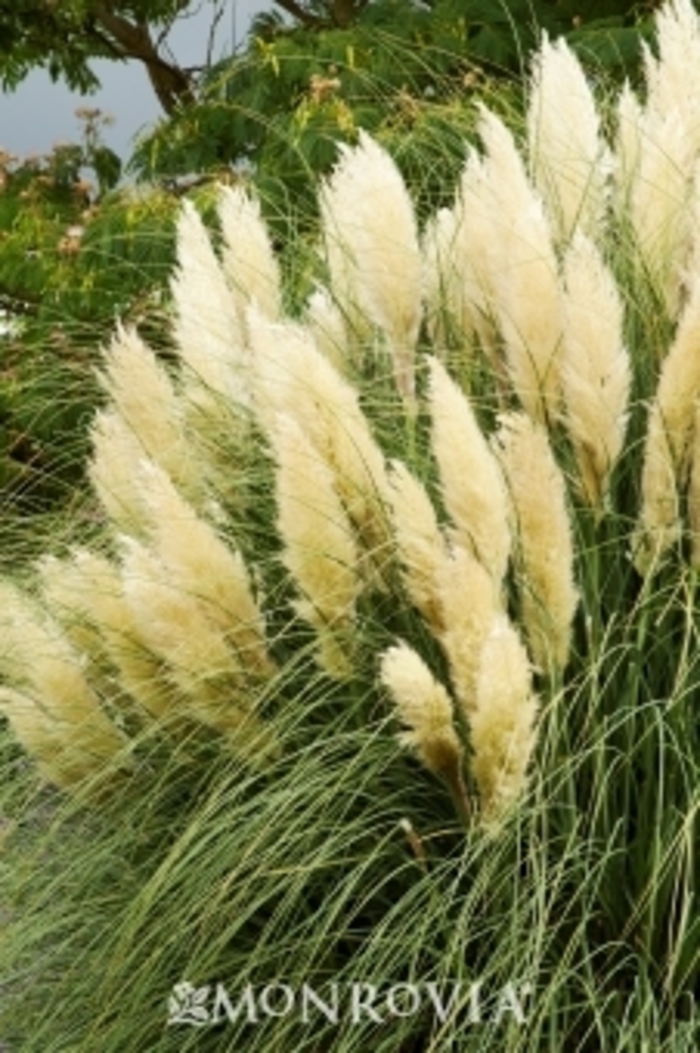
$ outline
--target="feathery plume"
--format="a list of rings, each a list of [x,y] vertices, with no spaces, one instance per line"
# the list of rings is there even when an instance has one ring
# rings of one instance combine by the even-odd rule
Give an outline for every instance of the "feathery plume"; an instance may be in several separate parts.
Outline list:
[[[536,742],[534,726],[537,712],[537,700],[532,693],[530,668],[526,652],[515,630],[504,614],[495,619],[483,646],[476,693],[476,704],[469,716],[470,742],[473,752],[471,767],[478,787],[483,821],[489,824],[501,818],[520,796],[525,788],[527,768]]]
[[[104,657],[103,641],[91,618],[85,612],[90,603],[90,594],[86,592],[84,579],[74,555],[68,558],[58,558],[47,554],[37,562],[36,568],[41,587],[41,597],[47,609],[60,625],[68,640],[77,650],[97,662]]]
[[[18,733],[28,744],[35,733],[44,767],[48,758],[41,743],[47,735],[46,749],[55,744],[56,754],[47,773],[58,785],[72,784],[99,772],[104,765],[126,749],[128,740],[106,715],[85,677],[80,656],[69,643],[56,622],[38,609],[19,589],[7,582],[0,582],[0,631],[3,639],[2,672],[11,685],[11,694],[5,698],[8,716],[17,721]],[[31,707],[27,707],[21,699],[31,700]],[[37,721],[34,733],[31,726],[35,716]]]
[[[636,566],[642,574],[655,558],[660,557],[680,536],[680,494],[687,481],[695,408],[700,392],[700,356],[698,350],[700,339],[700,276],[694,278],[689,300],[680,319],[673,343],[662,365],[656,394],[650,409],[645,443],[641,484],[642,504],[639,527],[633,544]]]
[[[687,129],[676,110],[651,121],[647,112],[643,114],[642,143],[636,175],[631,186],[629,201],[630,217],[642,265],[657,290],[662,294],[669,317],[676,318],[680,304],[683,274],[688,258],[692,233],[689,221],[689,204],[692,187],[691,178],[698,153],[698,145],[689,138]]]
[[[483,646],[499,607],[495,593],[492,578],[482,565],[468,550],[455,546],[438,575],[438,602],[445,628],[439,638],[449,664],[451,680],[462,711],[468,718],[474,707],[478,674]]]
[[[171,283],[176,310],[174,331],[179,357],[194,378],[213,392],[246,407],[250,401],[250,363],[243,330],[234,299],[199,214],[191,202],[184,201],[177,229],[177,249],[178,267]]]
[[[358,393],[318,350],[309,330],[293,324],[274,325],[252,310],[248,317],[256,367],[256,410],[262,425],[269,434],[275,430],[277,414],[285,414],[296,421],[333,471],[336,489],[360,537],[363,549],[370,554],[379,554],[389,539],[389,529],[383,506],[387,495],[387,475],[383,455],[372,435],[368,422],[360,407]]]
[[[454,207],[457,218],[455,245],[455,264],[459,283],[462,287],[464,309],[465,333],[472,324],[480,343],[491,355],[495,354],[496,327],[495,308],[495,281],[500,265],[499,247],[495,244],[492,211],[488,198],[491,175],[488,162],[474,149],[469,149],[460,177]]]
[[[295,605],[300,615],[313,626],[319,637],[320,650],[319,661],[331,676],[344,677],[352,672],[350,646],[355,625],[355,603],[359,592],[358,553],[350,524],[335,489],[333,473],[294,420],[282,414],[271,437],[277,466],[278,531],[284,544],[283,562],[305,598]]]
[[[462,769],[463,748],[455,726],[452,702],[446,690],[434,677],[417,653],[407,643],[402,642],[386,650],[381,657],[380,680],[392,697],[398,718],[406,728],[399,736],[399,744],[413,751],[427,769],[447,782],[459,811],[464,819],[469,818],[469,807],[463,782]]]
[[[401,461],[393,461],[390,466],[389,491],[393,525],[399,556],[403,569],[403,581],[412,602],[423,616],[435,635],[439,637],[446,628],[440,596],[440,584],[449,556],[449,548],[438,523],[433,505],[424,487]]]
[[[630,359],[623,342],[623,305],[614,279],[593,242],[578,232],[565,256],[564,337],[562,355],[562,381],[566,422],[575,452],[584,494],[591,505],[601,510],[607,493],[610,473],[622,450],[627,421],[631,378]]]
[[[528,180],[524,165],[510,132],[496,115],[482,107],[479,132],[486,149],[484,202],[489,211],[492,245],[489,266],[494,292],[494,309],[504,341],[508,371],[515,391],[525,410],[537,421],[556,417],[559,403],[559,357],[562,332],[561,292],[551,230],[541,201]]]
[[[152,523],[151,538],[153,550],[167,573],[172,586],[197,599],[212,625],[226,635],[227,642],[234,647],[242,664],[248,672],[269,676],[273,675],[274,667],[267,652],[264,618],[254,597],[247,569],[240,553],[222,540],[211,525],[198,515],[176,490],[166,472],[155,464],[144,461],[140,465],[138,478],[144,505],[149,511]]]
[[[648,113],[661,116],[677,111],[696,145],[700,134],[697,124],[700,108],[698,93],[700,86],[700,20],[692,0],[671,0],[663,5],[655,12],[656,36],[658,55],[657,59],[647,44],[643,43],[643,56],[646,85],[646,109]]]
[[[421,286],[421,267],[417,228],[413,206],[398,168],[385,150],[362,130],[357,148],[341,146],[341,159],[322,188],[320,198],[323,234],[333,293],[352,317],[354,304],[385,334],[392,357],[396,387],[407,403],[412,404],[415,397],[414,357],[420,322]]]
[[[634,113],[628,99],[619,105],[638,122],[637,142],[632,148],[637,164],[628,196],[630,217],[644,267],[664,299],[669,317],[676,318],[681,301],[683,277],[693,233],[688,206],[695,167],[700,150],[700,21],[691,0],[673,0],[656,13],[658,60],[646,44],[642,47],[647,88],[645,106]],[[627,133],[627,143],[635,137]]]
[[[68,727],[49,714],[43,706],[28,695],[10,688],[0,686],[0,713],[6,717],[18,742],[35,763],[43,780],[61,789],[70,790],[96,773],[98,762],[93,752],[78,750]],[[107,754],[103,760],[108,761],[112,754]]]
[[[99,376],[102,386],[110,398],[113,407],[133,433],[144,453],[166,469],[180,487],[195,500],[202,497],[202,464],[192,453],[192,445],[185,431],[183,416],[183,407],[165,370],[134,329],[119,328],[104,356],[105,369]]]
[[[251,197],[240,187],[221,186],[220,190],[219,213],[224,241],[222,258],[223,270],[231,288],[237,308],[242,331],[245,325],[245,308],[254,301],[262,312],[272,319],[276,319],[281,313],[281,284],[280,269],[272,247],[267,228],[261,216],[259,202]]]
[[[317,286],[306,303],[305,321],[315,341],[317,347],[331,363],[339,373],[344,374],[349,371],[348,336],[346,324],[341,311],[333,300],[329,290],[321,286]]]
[[[172,666],[179,683],[185,693],[196,696],[201,683],[209,679],[227,678],[238,686],[243,680],[241,664],[227,645],[223,633],[211,624],[199,600],[172,583],[168,570],[158,556],[139,542],[125,538],[123,542],[122,580],[124,595],[140,634],[150,648]]]
[[[168,570],[159,558],[139,542],[125,537],[123,544],[122,578],[124,595],[141,638],[152,651],[166,663],[170,679],[182,694],[188,716],[225,736],[231,748],[243,758],[254,763],[263,760],[277,749],[274,732],[258,718],[250,698],[249,685],[245,670],[227,642],[224,634],[212,625],[201,601],[172,584]]]
[[[471,550],[492,576],[495,587],[499,588],[506,571],[510,550],[511,540],[508,522],[508,501],[501,470],[477,422],[469,401],[436,358],[430,358],[430,409],[432,421],[432,447],[438,464],[446,508],[455,526],[455,538],[460,545]]]
[[[460,217],[456,207],[442,208],[428,220],[421,239],[423,300],[425,305],[426,321],[432,344],[438,349],[448,347],[459,341],[469,342],[474,327],[469,306],[465,301],[457,257],[457,240]]]
[[[624,207],[628,203],[633,185],[639,168],[642,146],[643,109],[638,97],[626,81],[616,100],[616,122],[614,159],[613,163],[615,175],[613,191],[619,207]]]
[[[534,60],[527,115],[528,146],[530,167],[535,185],[547,204],[560,244],[567,244],[577,228],[593,238],[600,231],[606,208],[606,183],[611,167],[611,158],[602,138],[600,121],[591,87],[577,58],[562,38],[552,44],[545,33],[540,48]]]
[[[508,414],[501,419],[496,448],[508,484],[517,530],[516,548],[520,565],[520,595],[522,616],[530,651],[536,665],[544,672],[565,669],[569,658],[573,619],[578,603],[578,595],[574,582],[574,556],[564,477],[555,460],[544,428],[524,414]]]
[[[434,344],[458,347],[469,362],[473,343],[477,341],[488,354],[496,371],[500,371],[500,362],[496,360],[493,309],[493,233],[488,208],[485,204],[486,176],[484,162],[475,150],[470,150],[462,172],[454,203],[451,209],[441,209],[427,224],[422,238],[423,286],[428,327]]]
[[[142,715],[146,712],[158,720],[168,719],[181,710],[181,702],[173,685],[168,682],[168,673],[163,661],[150,651],[140,636],[133,616],[123,594],[119,568],[103,555],[79,547],[68,560],[42,559],[39,568],[43,596],[71,641],[86,654],[94,655],[96,664],[108,663],[117,673],[118,683],[137,705]]]
[[[88,466],[88,475],[92,486],[112,526],[125,533],[141,536],[148,532],[150,520],[135,482],[135,473],[144,451],[137,438],[116,410],[109,408],[97,412],[90,429],[90,435],[93,453]]]

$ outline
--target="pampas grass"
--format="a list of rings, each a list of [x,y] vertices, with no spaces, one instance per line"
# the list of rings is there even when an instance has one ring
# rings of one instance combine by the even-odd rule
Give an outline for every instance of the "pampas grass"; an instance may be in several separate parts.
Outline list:
[[[461,774],[462,745],[455,726],[451,700],[443,686],[437,682],[418,655],[404,642],[387,650],[382,657],[380,676],[382,682],[392,696],[399,719],[406,729],[399,734],[400,745],[413,751],[428,770],[444,779],[453,791],[466,819],[470,816]]]
[[[134,434],[117,410],[111,407],[98,412],[91,426],[92,455],[88,468],[88,477],[107,517],[118,529],[137,535],[145,533],[148,529],[149,519],[134,479],[134,468],[145,452]]]
[[[38,563],[15,562],[1,591],[0,782],[3,1040],[29,1053],[216,1048],[313,1051],[538,1049],[694,1052],[700,929],[696,918],[698,781],[697,694],[698,381],[694,367],[697,245],[691,240],[645,262],[636,231],[640,171],[651,173],[649,108],[669,109],[664,86],[608,107],[625,122],[596,121],[576,63],[559,45],[549,45],[535,65],[531,127],[484,112],[451,205],[427,221],[420,243],[410,198],[387,154],[367,137],[345,151],[322,193],[321,254],[295,286],[281,278],[254,200],[235,192],[220,261],[193,206],[184,208],[172,296],[176,356],[155,356],[132,333],[118,333],[102,367],[107,401],[94,422],[90,493],[76,508],[84,517],[53,532]],[[244,1009],[217,1029],[165,1026],[169,997],[189,981],[209,1010],[220,982],[237,1006],[246,986],[310,985],[323,996],[357,982],[375,988],[380,1019],[300,1021],[290,1012],[248,1023]],[[668,41],[646,72],[656,85],[679,83],[661,68],[685,50],[677,26],[698,27],[678,5],[666,18]],[[382,985],[425,990],[443,998],[444,1014],[424,999],[416,1014],[387,1012]],[[525,1024],[495,1010],[507,984],[524,992]],[[553,69],[585,93],[553,110]],[[564,141],[567,114],[585,101],[586,116]],[[595,144],[615,165],[590,172]],[[479,1023],[472,1021],[474,983],[484,996]],[[373,177],[378,195],[347,196]],[[149,416],[140,397],[147,388],[160,404]],[[130,368],[142,376],[142,390],[129,390]],[[638,542],[651,559],[631,561]]]
[[[624,341],[624,313],[620,295],[615,282],[594,244],[583,234],[578,233],[564,259],[564,336],[562,354],[562,385],[567,426],[574,448],[583,491],[588,502],[599,510],[607,497],[611,472],[622,451],[627,424],[631,381],[631,367]]]
[[[491,261],[497,248],[494,242],[489,199],[487,195],[488,173],[484,159],[473,149],[469,148],[452,208],[439,210],[426,224],[422,241],[424,273],[423,277],[427,324],[437,351],[456,345],[466,365],[472,345],[478,344],[495,359],[495,321],[494,286],[499,264]]]
[[[359,557],[350,522],[335,488],[333,473],[294,420],[281,414],[272,436],[272,443],[277,463],[276,493],[278,510],[277,526],[284,545],[282,560],[305,598],[295,602],[296,610],[316,629],[319,641],[319,662],[331,676],[345,677],[352,671],[351,654],[356,617],[355,604],[360,590]]]
[[[410,407],[415,396],[414,356],[420,322],[421,268],[417,226],[411,201],[398,169],[387,153],[364,132],[360,132],[358,147],[341,149],[341,160],[321,192],[320,200],[324,243],[334,293],[349,314],[359,309],[368,322],[380,329],[387,341],[397,389]]]
[[[100,375],[100,381],[113,407],[141,445],[144,454],[162,466],[182,490],[196,500],[204,497],[202,462],[196,455],[186,430],[185,407],[165,369],[134,330],[125,330],[120,327],[105,355],[104,369]]]
[[[687,482],[696,401],[700,390],[700,364],[697,353],[698,339],[700,332],[700,283],[696,276],[688,303],[680,319],[673,343],[663,363],[657,389],[649,411],[642,474],[642,502],[639,527],[634,545],[638,567],[643,570],[655,559],[659,558],[680,538],[682,526],[680,496]]]
[[[470,740],[474,751],[473,768],[483,812],[487,820],[500,817],[522,796],[527,769],[536,741],[534,726],[537,704],[532,692],[530,663],[526,651],[515,630],[504,615],[497,615],[482,648],[474,709],[469,718]]]
[[[359,403],[359,394],[318,350],[310,331],[294,324],[273,325],[252,311],[250,317],[251,345],[256,358],[256,409],[261,422],[268,432],[276,427],[277,414],[286,414],[299,423],[334,473],[335,485],[365,548],[380,551],[388,539],[386,516],[383,505],[387,484],[385,459]]]
[[[511,133],[496,114],[483,110],[479,129],[486,153],[484,178],[490,225],[495,237],[489,260],[489,275],[494,291],[494,308],[505,346],[506,360],[511,382],[524,409],[537,420],[553,419],[558,414],[560,395],[560,347],[562,335],[561,293],[551,228],[541,200],[528,180],[524,164]]]
[[[222,268],[232,290],[242,329],[245,324],[245,311],[248,303],[255,303],[260,310],[272,319],[277,318],[281,311],[281,277],[279,264],[274,254],[267,228],[261,217],[259,202],[247,195],[243,188],[223,186],[220,192],[219,213],[224,241],[222,257]]]
[[[190,202],[185,202],[178,224],[177,256],[178,267],[172,281],[172,290],[177,309],[174,333],[177,349],[191,379],[218,395],[244,406],[250,403],[250,372],[243,324],[220,263],[214,252],[199,214]]]
[[[689,222],[689,203],[692,192],[694,165],[700,149],[700,130],[696,83],[700,49],[700,35],[695,8],[689,0],[676,0],[664,7],[657,17],[659,58],[655,57],[646,45],[644,59],[647,96],[643,108],[631,114],[638,128],[636,135],[641,145],[631,151],[636,163],[632,171],[629,213],[643,264],[662,298],[671,318],[677,313],[681,300],[681,287],[693,232]]]
[[[167,474],[156,465],[142,461],[138,474],[144,504],[151,517],[151,544],[173,586],[195,597],[203,606],[211,623],[222,631],[248,667],[269,675],[273,670],[267,650],[264,618],[254,595],[249,574],[241,554],[219,536],[213,526],[204,519],[180,496]]]
[[[401,461],[396,461],[391,464],[389,497],[392,513],[393,529],[400,562],[403,569],[403,580],[411,601],[424,617],[434,634],[440,636],[447,626],[442,607],[440,585],[450,553],[447,540],[438,522],[435,509],[424,487]]]
[[[576,228],[593,239],[601,231],[607,206],[608,182],[612,165],[612,157],[602,135],[601,123],[592,89],[578,60],[563,39],[551,43],[545,35],[533,67],[527,115],[528,147],[533,181],[546,203],[560,244],[567,245]]]
[[[500,467],[479,427],[471,405],[437,360],[430,361],[430,406],[432,422],[432,446],[438,466],[445,505],[454,525],[455,543],[472,551],[491,575],[496,589],[500,586],[506,571],[511,545],[506,491]]]
[[[347,357],[348,334],[343,314],[326,287],[318,286],[310,296],[306,305],[305,320],[315,339],[317,347],[341,374],[347,371],[349,364]]]
[[[517,555],[520,572],[520,598],[523,622],[534,662],[543,671],[563,671],[569,661],[573,620],[579,599],[574,580],[574,544],[567,503],[565,480],[556,462],[544,429],[525,415],[507,415],[502,419],[497,440],[497,450],[510,493],[517,534]]]
[[[476,705],[477,682],[483,647],[499,608],[492,577],[479,561],[466,549],[455,546],[449,558],[441,568],[438,584],[438,597],[444,625],[440,640],[447,659],[454,690],[463,712],[469,718]]]
[[[57,623],[8,582],[3,582],[0,594],[3,646],[2,672],[12,686],[4,695],[3,710],[30,751],[35,750],[40,767],[49,778],[61,786],[69,786],[89,777],[126,749],[127,739],[108,718],[84,674],[80,653],[72,648]]]

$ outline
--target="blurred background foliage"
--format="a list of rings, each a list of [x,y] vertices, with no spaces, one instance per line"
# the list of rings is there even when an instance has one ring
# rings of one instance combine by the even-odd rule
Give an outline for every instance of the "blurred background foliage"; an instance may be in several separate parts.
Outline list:
[[[479,99],[516,120],[529,58],[543,31],[566,38],[596,73],[602,92],[609,80],[635,75],[653,6],[622,0],[376,0],[277,0],[276,7],[255,19],[242,51],[202,70],[195,84],[188,72],[188,88],[125,163],[101,143],[102,114],[94,109],[78,111],[83,129],[79,143],[57,145],[47,156],[19,158],[0,152],[0,494],[4,513],[40,512],[63,502],[79,481],[87,426],[97,393],[93,370],[98,351],[119,318],[134,324],[158,347],[167,345],[167,279],[173,264],[174,222],[183,193],[195,193],[206,206],[207,188],[219,179],[254,181],[281,252],[294,241],[296,249],[286,262],[301,290],[310,285],[317,180],[332,168],[341,142],[355,143],[359,128],[367,129],[394,154],[423,216],[449,201],[473,131]],[[175,17],[187,4],[163,2],[107,5],[75,0],[67,5],[48,4],[54,18],[69,19],[65,35],[33,34],[29,5],[0,5],[0,78],[11,88],[35,65],[48,64],[52,74],[89,87],[89,58],[110,49],[90,43],[97,9],[156,23]],[[300,233],[309,251],[299,256]]]

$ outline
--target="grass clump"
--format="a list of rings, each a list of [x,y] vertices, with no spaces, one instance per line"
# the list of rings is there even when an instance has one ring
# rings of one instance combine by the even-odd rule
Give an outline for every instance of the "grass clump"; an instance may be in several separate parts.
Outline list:
[[[695,228],[660,210],[656,227],[641,209],[644,141],[631,165],[624,96],[615,137],[605,137],[591,97],[568,102],[582,107],[577,164],[552,136],[549,62],[585,90],[572,55],[561,46],[541,52],[524,151],[493,112],[481,117],[482,153],[470,153],[452,206],[420,229],[392,160],[368,137],[346,150],[324,190],[316,292],[295,318],[285,315],[273,248],[254,201],[223,196],[222,255],[213,250],[196,210],[182,209],[173,282],[175,359],[170,369],[129,329],[116,333],[101,378],[109,401],[95,419],[90,466],[98,523],[90,543],[45,555],[23,579],[3,583],[3,813],[7,816],[0,888],[6,903],[3,1033],[24,1050],[222,1049],[281,1050],[690,1050],[696,1047],[700,920],[696,910],[699,742],[694,493],[696,380],[684,349],[695,324],[700,279]],[[673,43],[700,42],[697,15],[678,2],[660,19],[661,64],[649,61],[647,93],[635,121],[661,120],[675,73]],[[304,986],[339,1004],[337,1014],[299,1011]],[[690,204],[697,194],[695,167],[682,185]],[[606,180],[592,177],[609,157],[617,162]],[[666,266],[649,236],[665,237]]]

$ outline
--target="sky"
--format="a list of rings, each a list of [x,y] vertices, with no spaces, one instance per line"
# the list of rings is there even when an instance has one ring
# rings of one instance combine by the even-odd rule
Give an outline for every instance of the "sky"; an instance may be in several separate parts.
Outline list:
[[[39,70],[30,75],[13,94],[0,93],[0,147],[19,155],[48,152],[56,141],[78,141],[81,126],[73,111],[82,105],[98,108],[114,117],[114,123],[104,129],[102,137],[105,143],[124,159],[130,154],[135,136],[152,124],[163,114],[140,63],[123,63],[96,61],[92,67],[102,83],[101,89],[86,97],[70,92],[63,82],[52,83],[47,73]],[[181,66],[201,65],[205,61],[212,14],[211,4],[192,3],[193,15],[175,26],[169,38],[172,50]],[[242,43],[253,14],[273,8],[272,0],[224,0],[225,11],[214,40],[213,59],[232,52],[234,44]]]

